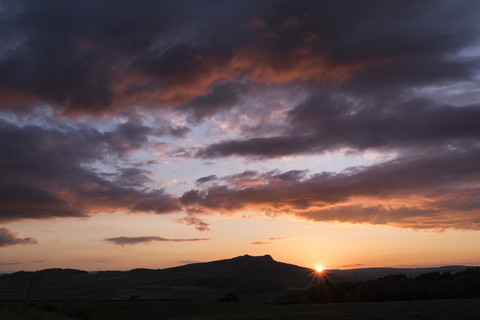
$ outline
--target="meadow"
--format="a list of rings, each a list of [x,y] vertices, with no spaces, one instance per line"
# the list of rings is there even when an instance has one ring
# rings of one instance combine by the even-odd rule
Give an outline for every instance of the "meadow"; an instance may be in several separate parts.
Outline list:
[[[17,320],[58,320],[62,319],[95,320],[119,320],[200,319],[223,319],[246,320],[252,319],[267,320],[283,320],[318,319],[330,320],[357,319],[361,320],[388,319],[396,320],[417,319],[480,319],[480,299],[451,299],[443,300],[402,301],[386,302],[338,303],[285,305],[249,303],[229,303],[202,301],[94,301],[90,300],[80,301],[60,301],[36,302],[34,307],[22,312],[24,304],[20,302],[0,302],[0,319]]]

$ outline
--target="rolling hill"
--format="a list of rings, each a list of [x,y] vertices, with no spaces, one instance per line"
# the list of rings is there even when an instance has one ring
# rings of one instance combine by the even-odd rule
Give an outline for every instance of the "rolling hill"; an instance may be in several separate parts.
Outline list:
[[[102,271],[94,273],[71,269],[49,269],[32,272],[23,271],[0,276],[0,300],[24,300],[28,287],[32,284],[30,299],[38,300],[86,299],[109,300],[126,300],[130,299],[153,300],[216,300],[223,297],[230,292],[240,297],[244,301],[263,301],[282,295],[287,289],[312,287],[322,282],[339,283],[344,281],[369,279],[390,274],[406,274],[410,276],[426,272],[436,271],[440,268],[418,269],[403,269],[381,268],[324,271],[321,275],[312,269],[275,261],[270,255],[258,256],[245,255],[234,258],[202,263],[197,263],[163,269],[135,269],[128,271]],[[442,271],[461,271],[463,267],[451,267]]]

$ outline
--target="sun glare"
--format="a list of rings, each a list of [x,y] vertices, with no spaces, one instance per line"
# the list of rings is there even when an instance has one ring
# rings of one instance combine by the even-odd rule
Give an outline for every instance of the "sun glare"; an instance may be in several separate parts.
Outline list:
[[[320,266],[317,266],[315,269],[316,271],[320,273],[323,272],[324,269]]]

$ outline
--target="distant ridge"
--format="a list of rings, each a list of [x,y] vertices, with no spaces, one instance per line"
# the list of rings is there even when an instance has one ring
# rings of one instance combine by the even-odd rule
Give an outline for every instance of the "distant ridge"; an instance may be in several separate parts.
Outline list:
[[[142,268],[138,268],[127,271],[101,271],[89,273],[85,271],[69,269],[49,269],[33,272],[18,272],[0,276],[0,299],[22,299],[26,289],[33,280],[32,299],[43,299],[43,293],[48,292],[46,299],[74,299],[78,298],[101,299],[122,299],[135,297],[135,299],[184,300],[216,300],[223,297],[227,292],[233,292],[248,300],[271,298],[283,293],[288,288],[302,288],[314,285],[318,274],[312,269],[275,261],[270,255],[256,256],[244,255],[233,258],[201,263],[194,263],[176,267],[156,270]]]
[[[320,283],[339,284],[354,280],[364,280],[380,278],[388,275],[403,274],[409,277],[415,277],[421,274],[437,271],[455,273],[465,270],[466,266],[451,266],[432,268],[365,268],[345,270],[327,270],[319,274],[313,269],[276,261],[272,256],[267,254],[260,256],[245,255],[216,261],[194,263],[163,269],[136,268],[129,271],[106,271],[90,272],[73,269],[54,268],[31,272],[21,271],[0,276],[0,300],[24,300],[26,289],[32,281],[33,287],[31,296],[32,300],[51,299],[125,299],[162,300],[217,300],[227,293],[234,293],[241,297],[242,301],[262,301],[280,296],[290,289],[295,290],[313,287]]]
[[[232,258],[206,262],[193,263],[181,266],[163,269],[165,271],[185,271],[189,270],[199,272],[215,273],[222,272],[233,272],[237,273],[258,272],[262,273],[274,271],[285,271],[289,270],[310,272],[311,269],[302,267],[295,265],[275,261],[270,255],[257,256],[253,256],[246,254],[248,255],[239,256]]]
[[[425,273],[436,272],[444,273],[447,272],[454,274],[465,270],[469,267],[465,266],[454,265],[454,266],[427,267],[419,268],[392,268],[380,267],[366,268],[344,269],[329,269],[328,271],[335,274],[351,278],[355,280],[366,280],[375,279],[386,276],[391,275],[396,275],[403,274],[409,277],[415,277]]]
[[[73,269],[65,268],[67,269],[57,268],[50,268],[46,269],[41,269],[43,270],[28,272],[30,271],[19,271],[12,274],[30,274],[34,273],[43,274],[48,274],[69,275],[88,274],[88,272],[83,270]]]
[[[178,277],[182,275],[197,278],[193,284],[220,289],[229,289],[240,291],[259,291],[282,290],[290,286],[301,287],[308,286],[312,279],[312,269],[275,261],[270,255],[256,256],[244,255],[228,259],[219,260],[208,262],[195,263],[159,270],[169,275]]]

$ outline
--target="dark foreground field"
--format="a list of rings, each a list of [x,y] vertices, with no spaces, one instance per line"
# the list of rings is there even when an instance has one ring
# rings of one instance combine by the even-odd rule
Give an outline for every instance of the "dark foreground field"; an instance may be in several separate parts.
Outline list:
[[[333,320],[350,319],[392,319],[480,319],[480,299],[455,299],[453,300],[437,300],[357,303],[310,304],[298,305],[268,305],[248,303],[231,303],[188,301],[81,301],[59,302],[38,302],[37,307],[51,310],[51,312],[30,309],[23,315],[22,311],[23,303],[17,302],[0,302],[0,319],[11,320],[35,319],[42,320],[72,319],[95,320],[127,320],[192,319],[280,319],[284,320],[317,319]]]

